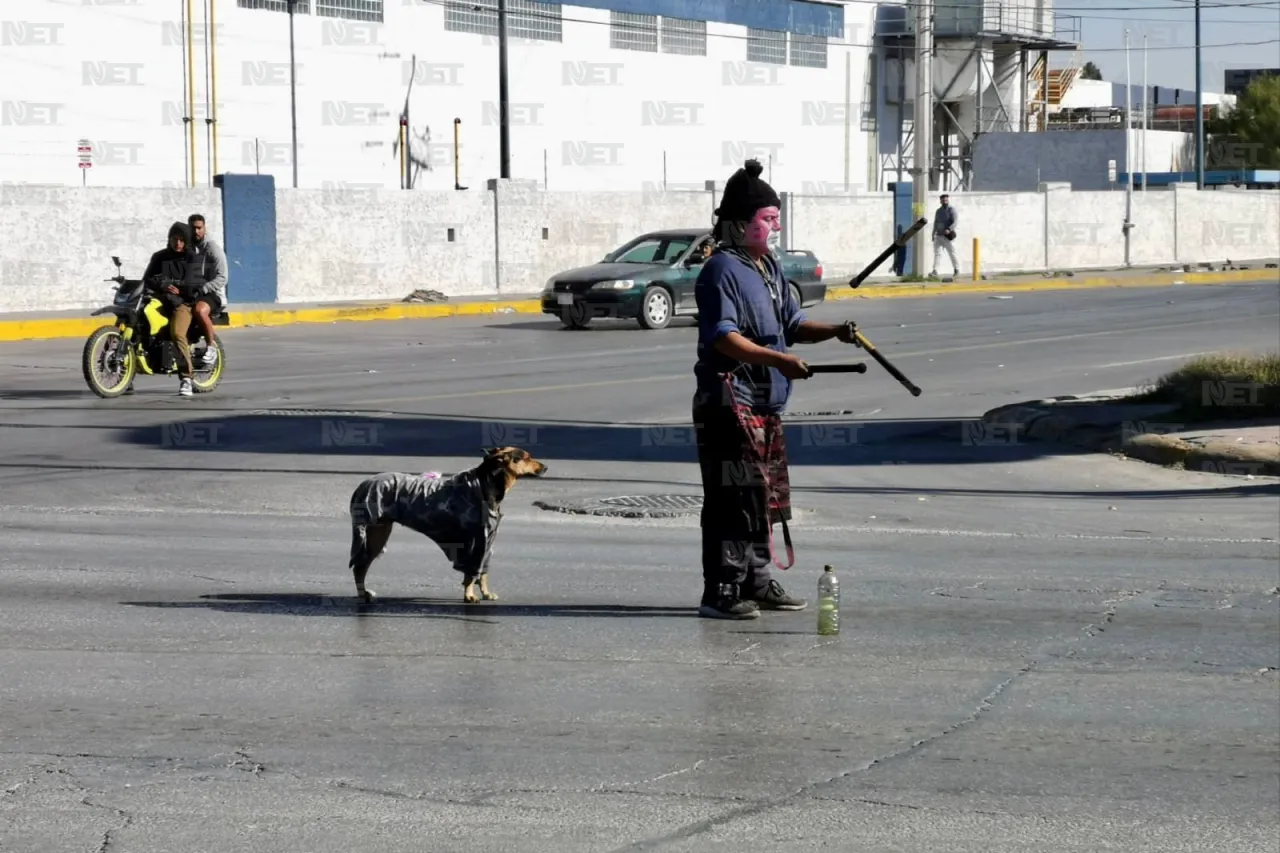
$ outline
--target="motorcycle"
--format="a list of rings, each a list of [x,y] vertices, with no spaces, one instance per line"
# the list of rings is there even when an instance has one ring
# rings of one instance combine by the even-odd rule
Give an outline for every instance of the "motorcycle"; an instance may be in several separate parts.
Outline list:
[[[114,398],[130,392],[136,375],[175,375],[179,373],[180,354],[171,334],[170,319],[164,312],[165,303],[159,298],[160,289],[170,282],[127,279],[120,273],[122,264],[118,256],[111,256],[119,274],[103,281],[116,283],[115,293],[112,304],[94,311],[91,316],[114,314],[117,321],[94,330],[85,342],[82,357],[83,375],[91,390],[101,398]],[[220,382],[225,370],[227,350],[216,332],[213,343],[217,358],[210,367],[201,362],[208,345],[199,322],[192,322],[188,334],[193,369],[192,386],[195,393],[211,393]],[[224,310],[211,318],[214,326],[228,326],[231,320]]]

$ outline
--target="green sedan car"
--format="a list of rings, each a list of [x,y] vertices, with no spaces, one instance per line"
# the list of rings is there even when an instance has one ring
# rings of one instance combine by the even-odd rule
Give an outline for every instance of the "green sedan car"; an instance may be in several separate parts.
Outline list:
[[[665,329],[675,316],[697,317],[694,286],[712,240],[709,228],[664,230],[642,234],[609,254],[599,263],[558,273],[547,281],[541,296],[541,313],[557,316],[567,328],[584,329],[596,318],[634,319],[645,329]],[[821,262],[810,251],[785,251],[781,258],[784,272],[799,304],[805,308],[824,302],[826,293]]]

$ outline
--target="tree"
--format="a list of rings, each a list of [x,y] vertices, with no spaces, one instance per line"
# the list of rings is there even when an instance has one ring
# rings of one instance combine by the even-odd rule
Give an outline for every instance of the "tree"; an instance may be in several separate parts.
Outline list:
[[[1094,80],[1101,81],[1103,78],[1100,70],[1091,60],[1084,64],[1080,74],[1080,79],[1087,80]]]
[[[1212,157],[1214,167],[1233,169],[1269,169],[1280,168],[1280,75],[1264,75],[1253,79],[1243,93],[1238,96],[1235,107],[1206,123],[1205,132],[1210,139],[1206,145],[1206,169]]]

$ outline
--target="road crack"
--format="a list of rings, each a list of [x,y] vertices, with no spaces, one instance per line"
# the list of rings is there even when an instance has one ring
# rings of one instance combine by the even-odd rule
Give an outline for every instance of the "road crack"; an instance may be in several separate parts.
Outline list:
[[[751,803],[710,818],[689,824],[663,836],[643,840],[615,849],[612,853],[627,853],[631,851],[653,850],[698,836],[739,819],[752,817],[784,806],[798,799],[826,789],[843,780],[895,760],[907,758],[926,746],[974,724],[992,709],[999,698],[1006,694],[1014,683],[1036,669],[1042,657],[1051,654],[1050,649],[1057,642],[1048,640],[1033,651],[1026,662],[1000,681],[982,697],[970,713],[929,736],[921,738],[902,748],[864,762],[825,779],[804,785],[773,799]],[[1118,606],[1146,593],[1140,591],[1124,591],[1102,602],[1103,611],[1101,619],[1083,627],[1081,632],[1092,639],[1115,620]],[[1162,580],[1156,590],[1163,590],[1166,585]],[[878,805],[895,805],[884,803],[871,803]]]

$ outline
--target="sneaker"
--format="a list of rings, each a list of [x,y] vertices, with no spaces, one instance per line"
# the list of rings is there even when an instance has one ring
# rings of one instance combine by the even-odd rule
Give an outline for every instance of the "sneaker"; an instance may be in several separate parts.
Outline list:
[[[708,618],[727,619],[754,619],[759,617],[759,609],[755,603],[739,597],[736,586],[732,584],[719,585],[718,591],[705,593],[698,615]]]
[[[180,396],[189,397],[193,396],[193,390],[192,379],[188,378],[183,378],[180,383],[179,394]]]
[[[211,367],[216,363],[217,357],[217,352],[215,346],[209,345],[204,351],[201,361],[202,367]]]
[[[762,594],[750,595],[745,598],[758,605],[760,609],[795,611],[804,610],[807,606],[808,601],[788,595],[777,580],[770,580],[766,589]]]

